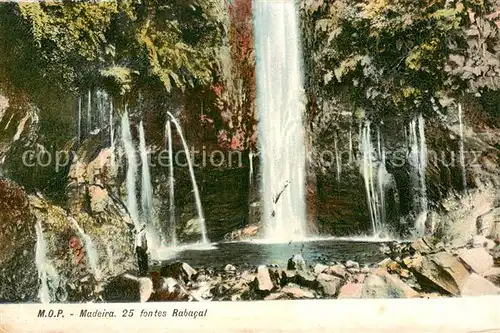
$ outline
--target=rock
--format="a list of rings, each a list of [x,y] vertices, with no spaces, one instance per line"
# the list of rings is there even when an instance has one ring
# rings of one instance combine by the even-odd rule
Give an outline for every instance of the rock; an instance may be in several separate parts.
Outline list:
[[[247,282],[252,282],[256,278],[256,274],[252,273],[251,273],[248,271],[244,271],[241,275],[241,279]]]
[[[489,250],[493,249],[495,246],[495,242],[489,239],[484,236],[480,235],[475,235],[471,240],[471,246],[474,248],[485,248]]]
[[[378,264],[378,267],[385,269],[390,272],[393,273],[397,273],[401,271],[401,267],[399,263],[389,258],[387,258]]]
[[[494,265],[496,266],[500,266],[500,245],[497,245],[492,251],[493,261],[494,259]]]
[[[269,295],[264,298],[264,300],[278,300],[282,298],[283,298],[283,294],[281,293],[273,293]]]
[[[489,254],[485,248],[479,247],[480,248],[466,249],[462,250],[457,253],[461,261],[468,267],[478,274],[482,275],[493,267],[493,257]]]
[[[492,268],[486,272],[485,272],[483,276],[489,281],[493,283],[495,286],[500,287],[500,267],[496,267]]]
[[[319,287],[319,283],[314,275],[304,271],[292,271],[288,270],[286,271],[282,271],[281,276],[281,285],[283,286],[289,283],[293,283],[307,288],[316,289]]]
[[[317,280],[322,288],[324,293],[329,296],[335,296],[338,292],[342,284],[342,279],[339,278],[335,276],[322,273],[318,275]]]
[[[198,274],[196,270],[192,268],[189,264],[181,262],[176,262],[171,264],[168,264],[162,267],[160,271],[160,275],[164,277],[170,277],[183,282],[186,283],[195,279]]]
[[[274,286],[271,279],[269,271],[267,267],[263,265],[262,265],[258,267],[257,272],[257,276],[254,281],[256,287],[256,291],[257,291],[263,294],[269,294],[274,288]]]
[[[290,270],[306,270],[307,268],[305,261],[301,255],[299,254],[295,254],[293,257],[288,260],[287,269]]]
[[[347,277],[348,273],[344,266],[339,264],[337,265],[335,265],[328,267],[328,269],[324,271],[324,273],[334,275],[344,279]]]
[[[107,190],[99,186],[89,186],[88,191],[90,199],[90,207],[93,213],[101,213],[105,211],[107,207],[110,200],[108,194]]]
[[[0,290],[0,299],[3,302],[38,302],[38,286],[39,282],[37,269],[35,265],[35,256],[36,234],[35,230],[36,220],[35,216],[30,212],[30,208],[27,196],[22,187],[13,182],[6,179],[0,178]]]
[[[160,287],[154,291],[150,298],[150,301],[187,301],[190,297],[189,293],[186,290],[178,281],[173,278],[169,277],[165,278],[164,277],[160,279]]]
[[[411,269],[422,286],[426,286],[432,288],[437,288],[455,296],[460,296],[460,289],[466,282],[470,274],[466,268],[458,259],[448,252],[441,252],[439,253],[421,257],[420,265],[412,264]]]
[[[365,281],[366,275],[361,273],[357,273],[359,274],[355,274],[353,278],[354,278],[354,282],[359,283],[363,283]]]
[[[360,267],[359,263],[358,263],[354,261],[349,260],[345,263],[345,267],[348,269],[359,269]]]
[[[142,277],[138,279],[140,296],[140,302],[143,303],[149,300],[150,297],[153,292],[153,283],[151,279],[146,277]]]
[[[224,267],[224,271],[229,272],[234,272],[236,271],[236,267],[230,264],[228,264]]]
[[[363,285],[361,296],[363,298],[410,298],[419,297],[418,293],[395,276],[391,275],[382,269],[376,269],[367,278]]]
[[[313,292],[308,290],[301,289],[300,287],[293,284],[289,284],[282,288],[281,293],[289,295],[295,299],[302,299],[306,298],[307,299],[311,299],[315,298],[315,296]]]
[[[362,291],[363,287],[363,284],[355,283],[348,283],[340,288],[337,299],[346,299],[357,298],[361,298]]]
[[[134,276],[130,274],[123,274],[114,278],[108,283],[104,287],[101,293],[101,296],[105,302],[137,302],[141,301],[141,294],[140,287],[139,278]]]
[[[500,289],[491,282],[486,279],[475,273],[472,273],[469,277],[466,282],[461,288],[461,296],[474,296],[493,295],[497,295],[500,293]]]
[[[316,264],[315,268],[314,269],[315,274],[318,275],[324,272],[328,269],[328,266],[321,264]]]
[[[411,248],[415,251],[422,254],[426,254],[432,252],[433,249],[432,242],[429,238],[425,237],[417,239],[411,243]]]

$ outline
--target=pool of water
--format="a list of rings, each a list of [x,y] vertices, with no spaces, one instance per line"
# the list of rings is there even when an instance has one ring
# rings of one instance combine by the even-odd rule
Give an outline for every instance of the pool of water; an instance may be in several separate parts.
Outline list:
[[[185,246],[177,249],[167,248],[161,249],[152,256],[158,262],[164,263],[170,261],[183,261],[194,267],[223,267],[227,264],[232,264],[241,267],[253,267],[264,264],[285,267],[289,258],[300,252],[308,265],[317,263],[328,264],[350,260],[354,260],[362,264],[374,264],[382,261],[385,257],[379,250],[382,241],[372,240],[318,239],[308,241],[292,243],[267,243],[263,241],[233,242],[215,243],[208,246],[204,245]]]

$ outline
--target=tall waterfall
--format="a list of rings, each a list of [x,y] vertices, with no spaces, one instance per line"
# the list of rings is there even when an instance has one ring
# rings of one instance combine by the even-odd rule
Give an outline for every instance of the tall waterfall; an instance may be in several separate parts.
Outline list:
[[[306,157],[305,152],[305,132],[303,120],[305,96],[303,88],[303,79],[298,14],[295,1],[276,1],[254,0],[253,5],[254,29],[256,56],[257,90],[257,108],[259,116],[259,138],[262,176],[261,185],[263,212],[262,219],[266,226],[267,238],[279,241],[287,241],[306,237],[305,170]]]
[[[425,135],[425,123],[422,114],[421,114],[410,122],[409,135],[409,162],[411,169],[411,178],[412,188],[415,189],[413,198],[415,215],[415,229],[417,236],[422,236],[425,232],[425,223],[427,219],[428,208],[428,204],[426,183],[427,149]]]
[[[126,109],[121,120],[121,126],[122,138],[128,165],[127,164],[126,185],[127,196],[126,205],[134,224],[135,224],[136,228],[139,226],[139,217],[137,200],[136,193],[136,186],[138,169],[137,165],[136,154],[132,138],[128,114]]]
[[[381,232],[385,232],[386,217],[385,196],[387,186],[391,184],[391,176],[387,171],[385,165],[385,153],[382,147],[379,131],[377,131],[377,147],[373,147],[372,137],[371,124],[368,120],[362,130],[360,148],[362,155],[361,172],[363,176],[368,207],[374,236],[379,236]]]
[[[171,121],[167,120],[165,129],[166,133],[166,144],[168,153],[169,163],[169,221],[172,244],[175,248],[178,242],[177,238],[175,216],[175,201],[174,176],[173,153],[172,142]]]
[[[153,192],[149,164],[148,154],[146,144],[143,122],[141,121],[139,125],[139,149],[141,161],[141,203],[142,221],[146,223],[149,239],[150,237],[150,244],[158,245],[160,241],[158,237],[162,234],[155,222],[153,214]]]
[[[89,235],[85,233],[83,229],[82,229],[74,218],[68,215],[68,219],[76,230],[80,236],[83,240],[83,245],[86,251],[86,256],[88,263],[88,265],[96,279],[100,279],[100,271],[98,268],[98,255],[92,240]]]
[[[337,132],[335,132],[334,135],[334,142],[335,160],[336,168],[337,182],[341,183],[340,182],[341,180],[342,164],[342,163],[338,148],[338,139]]]
[[[199,220],[202,236],[202,242],[206,244],[208,240],[204,216],[198,187],[195,176],[191,158],[187,144],[183,134],[182,129],[179,123],[175,117],[169,112],[168,113],[171,118],[171,120],[174,124],[181,139],[186,156],[187,161],[190,175],[192,183],[195,200],[198,217],[198,222]]]
[[[35,226],[37,238],[35,256],[35,261],[38,272],[38,275],[40,283],[39,293],[38,296],[41,303],[45,304],[50,303],[51,299],[48,283],[48,273],[47,268],[48,266],[46,256],[46,243],[44,238],[41,223],[39,219]]]
[[[464,192],[467,192],[467,178],[465,161],[464,142],[464,135],[463,112],[462,105],[460,102],[458,105],[459,131],[460,133],[460,142],[459,146],[460,152],[460,164],[462,172],[462,184]]]

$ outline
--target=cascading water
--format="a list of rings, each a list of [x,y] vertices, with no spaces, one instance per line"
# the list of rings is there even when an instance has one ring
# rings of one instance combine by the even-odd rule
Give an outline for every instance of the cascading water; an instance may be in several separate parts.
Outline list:
[[[187,161],[195,198],[196,207],[202,235],[202,242],[206,244],[209,242],[208,240],[203,211],[198,187],[195,176],[191,158],[187,144],[183,135],[182,129],[179,123],[175,117],[168,111],[168,114],[171,118],[171,120],[174,124],[182,142]]]
[[[136,154],[132,138],[127,108],[126,108],[121,120],[121,128],[123,144],[125,150],[125,154],[127,158],[126,188],[127,194],[126,205],[132,220],[137,229],[139,226],[139,217],[137,200],[136,193],[136,186],[138,169],[137,165]]]
[[[98,268],[98,256],[97,252],[89,235],[85,233],[83,229],[82,229],[74,218],[68,215],[68,219],[79,234],[83,241],[83,245],[86,251],[86,255],[89,267],[97,280],[100,279],[100,271]]]
[[[177,238],[175,218],[175,205],[174,176],[173,153],[172,142],[171,121],[167,119],[166,126],[166,144],[168,152],[169,162],[169,221],[172,244],[175,248],[178,242]]]
[[[353,155],[353,147],[352,130],[352,125],[350,125],[349,130],[349,163],[350,165],[353,161],[354,160]]]
[[[415,227],[416,236],[422,236],[425,232],[425,224],[427,219],[428,209],[428,205],[426,183],[427,150],[425,135],[425,123],[422,114],[421,114],[410,122],[409,135],[409,162],[411,169],[411,179],[412,187],[415,189],[413,198],[415,215],[416,216]]]
[[[261,188],[263,212],[262,219],[266,226],[267,238],[277,241],[289,241],[306,237],[305,170],[306,161],[305,148],[305,133],[303,121],[305,96],[303,88],[303,78],[298,15],[295,1],[276,1],[254,0],[253,8],[257,82],[257,107],[259,118],[260,165],[262,171]]]
[[[110,131],[109,129],[110,135],[110,146],[113,147],[114,147],[114,114],[113,103],[112,99],[110,99],[109,108],[109,123]]]
[[[48,281],[48,270],[47,272],[48,265],[46,257],[46,243],[44,238],[41,223],[39,219],[35,226],[37,238],[36,246],[35,259],[36,266],[38,271],[38,275],[40,283],[39,293],[38,296],[41,303],[45,304],[51,302],[51,298],[49,290]]]
[[[373,147],[371,131],[371,125],[368,120],[362,130],[361,136],[360,149],[362,154],[361,173],[363,177],[365,185],[365,189],[372,227],[374,236],[378,236],[385,231],[386,219],[386,208],[385,199],[387,187],[393,183],[393,176],[387,172],[385,164],[385,150],[382,145],[379,129],[377,132],[377,149]]]
[[[87,124],[87,135],[89,135],[91,133],[92,129],[92,101],[91,90],[88,91],[87,104],[87,120],[86,118]]]
[[[340,183],[341,177],[342,168],[342,164],[338,149],[338,141],[337,143],[338,138],[337,136],[337,132],[335,132],[334,135],[334,144],[335,158],[336,168],[337,182]]]
[[[149,242],[152,246],[154,248],[161,243],[160,238],[162,234],[153,216],[153,191],[149,166],[148,152],[147,151],[143,122],[141,121],[139,125],[139,149],[141,161],[141,172],[142,176],[141,183],[141,203],[142,221],[146,223]]]
[[[464,192],[467,192],[467,178],[465,161],[464,144],[464,134],[463,113],[462,105],[460,102],[458,105],[459,131],[460,133],[460,142],[459,146],[460,152],[460,164],[462,172],[462,184]]]
[[[81,116],[82,108],[82,100],[80,96],[78,99],[77,119],[77,147],[79,147],[81,143],[81,120],[82,114]]]

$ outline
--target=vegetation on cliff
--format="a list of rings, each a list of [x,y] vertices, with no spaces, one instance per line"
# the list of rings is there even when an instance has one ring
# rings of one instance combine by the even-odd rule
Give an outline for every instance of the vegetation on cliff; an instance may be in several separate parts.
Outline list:
[[[493,98],[500,102],[498,94],[491,93],[500,90],[500,3],[496,0],[474,1],[409,1],[405,0],[343,1],[306,0],[302,2],[302,10],[306,40],[310,79],[316,83],[326,96],[330,94],[342,95],[352,103],[361,115],[367,111],[373,119],[386,115],[399,116],[418,110],[422,112],[442,111],[456,99],[466,95],[485,96],[484,103]]]

